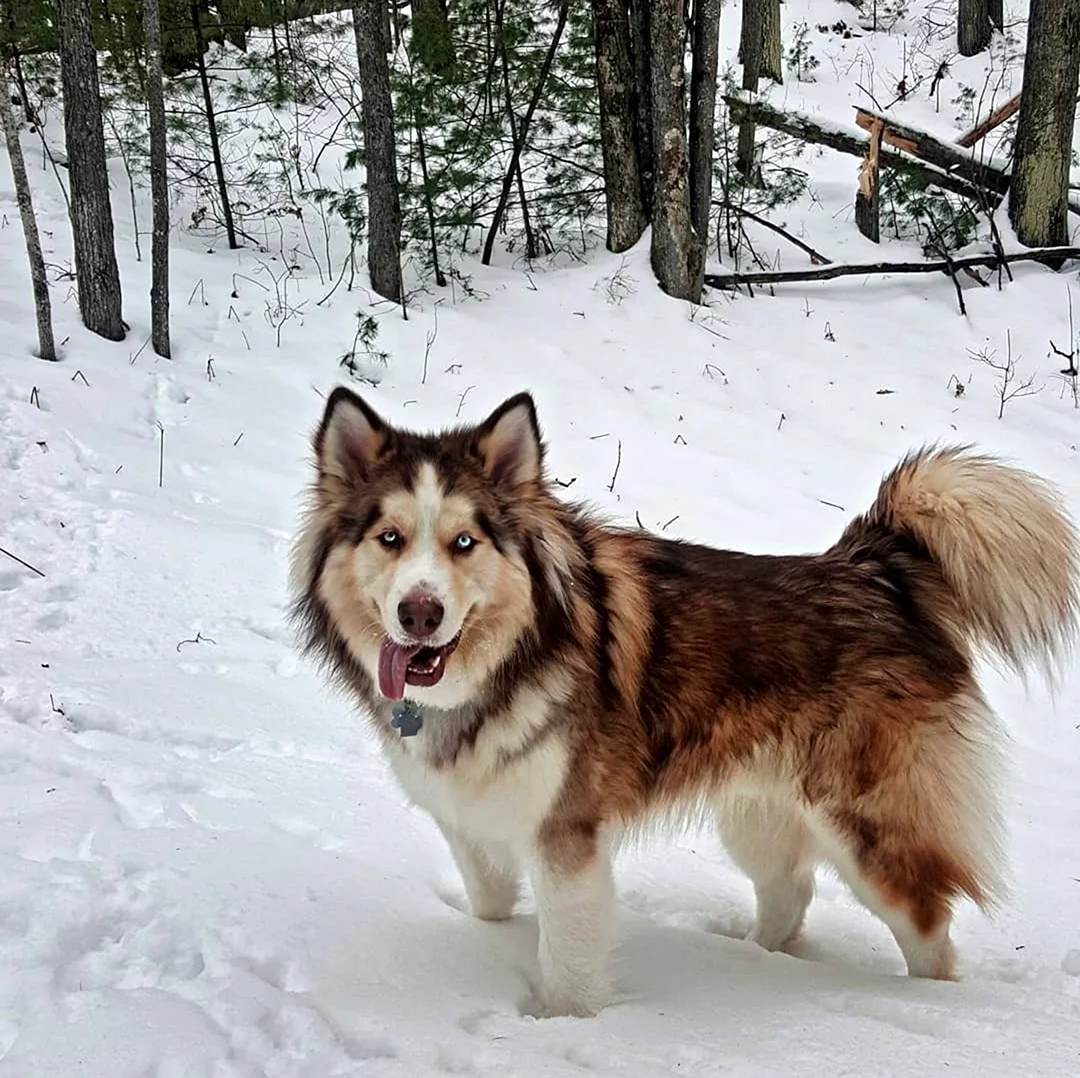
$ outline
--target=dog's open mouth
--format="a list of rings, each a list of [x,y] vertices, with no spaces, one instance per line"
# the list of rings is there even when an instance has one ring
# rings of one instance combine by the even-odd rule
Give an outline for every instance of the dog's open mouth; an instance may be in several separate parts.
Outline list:
[[[406,685],[430,687],[438,683],[443,676],[447,659],[456,648],[460,639],[459,635],[441,647],[432,647],[420,645],[401,645],[387,638],[383,639],[379,659],[379,684],[381,693],[390,700],[403,699]]]

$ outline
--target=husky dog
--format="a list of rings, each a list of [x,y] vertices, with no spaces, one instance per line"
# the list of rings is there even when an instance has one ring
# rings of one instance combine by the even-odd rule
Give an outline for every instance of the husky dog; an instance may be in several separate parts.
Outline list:
[[[987,648],[1020,673],[1029,662],[1052,670],[1068,651],[1078,620],[1078,535],[1053,489],[1038,478],[966,448],[925,448],[908,456],[884,480],[874,503],[824,554],[756,557],[614,527],[557,498],[544,473],[544,447],[532,398],[525,393],[507,400],[479,425],[426,435],[392,427],[352,391],[335,389],[314,439],[317,476],[294,558],[295,615],[308,646],[368,715],[407,798],[431,814],[449,843],[476,917],[498,921],[512,915],[522,875],[531,881],[538,913],[540,981],[533,1014],[588,1016],[608,1002],[613,913],[612,854],[627,837],[707,817],[755,886],[757,911],[750,939],[773,951],[798,934],[813,894],[815,865],[827,862],[893,933],[912,976],[953,979],[956,962],[949,932],[954,903],[965,896],[987,910],[1001,894],[1003,857],[999,797],[1004,736],[972,672],[977,652]]]

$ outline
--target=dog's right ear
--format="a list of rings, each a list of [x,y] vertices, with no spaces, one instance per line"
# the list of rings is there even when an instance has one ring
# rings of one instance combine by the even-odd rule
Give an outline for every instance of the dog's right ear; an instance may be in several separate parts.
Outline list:
[[[390,429],[387,423],[356,394],[340,385],[331,393],[314,441],[314,447],[320,470],[336,475],[343,479],[365,482],[369,479],[373,465],[384,450],[389,439]]]

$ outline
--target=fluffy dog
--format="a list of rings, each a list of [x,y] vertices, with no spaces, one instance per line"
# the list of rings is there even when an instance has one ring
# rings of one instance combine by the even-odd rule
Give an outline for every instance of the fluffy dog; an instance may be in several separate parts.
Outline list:
[[[751,938],[767,949],[779,949],[799,931],[813,894],[815,865],[827,861],[894,934],[912,976],[954,978],[950,916],[962,896],[988,909],[1000,893],[1003,861],[999,791],[1004,736],[972,672],[976,653],[987,648],[1020,672],[1029,662],[1052,669],[1075,635],[1078,610],[1078,535],[1053,489],[1036,477],[965,448],[924,449],[908,456],[884,480],[874,503],[824,554],[756,557],[614,527],[557,498],[544,473],[544,448],[532,399],[525,393],[508,400],[480,425],[426,435],[392,427],[355,394],[340,387],[330,396],[314,442],[317,475],[294,559],[295,614],[306,643],[369,717],[405,794],[434,817],[453,853],[477,918],[510,917],[522,875],[532,881],[540,927],[538,1014],[592,1015],[608,1001],[613,895],[611,855],[634,832],[710,819],[756,888],[757,912]]]

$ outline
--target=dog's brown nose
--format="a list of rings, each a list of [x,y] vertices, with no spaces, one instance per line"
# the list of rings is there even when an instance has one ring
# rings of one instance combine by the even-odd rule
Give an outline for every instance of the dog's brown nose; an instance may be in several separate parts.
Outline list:
[[[423,639],[433,634],[441,625],[444,614],[444,608],[440,601],[430,594],[419,593],[405,597],[398,605],[398,615],[400,623],[404,630],[416,639]]]

